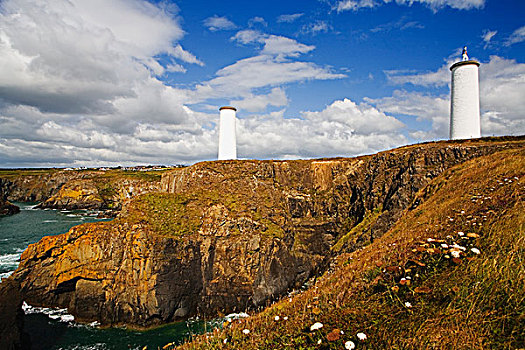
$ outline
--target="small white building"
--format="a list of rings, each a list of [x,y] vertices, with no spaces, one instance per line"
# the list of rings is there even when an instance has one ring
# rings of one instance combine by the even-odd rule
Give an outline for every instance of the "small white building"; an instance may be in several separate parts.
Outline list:
[[[236,143],[236,108],[229,106],[224,106],[219,109],[220,113],[219,134],[218,160],[224,160],[235,159],[237,158]]]
[[[450,68],[451,72],[451,101],[450,124],[450,139],[462,139],[477,138],[481,137],[480,118],[479,85],[479,75],[478,70],[480,63],[474,60],[469,60],[464,48],[464,60],[453,64]]]

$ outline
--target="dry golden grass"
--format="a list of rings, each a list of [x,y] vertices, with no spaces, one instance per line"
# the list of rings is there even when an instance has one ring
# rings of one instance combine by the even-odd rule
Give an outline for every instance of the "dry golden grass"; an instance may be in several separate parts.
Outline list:
[[[343,349],[345,342],[351,341],[360,349],[512,349],[525,348],[525,215],[523,195],[525,191],[525,150],[519,149],[501,152],[464,163],[447,171],[419,193],[418,200],[421,204],[406,213],[389,232],[369,246],[350,254],[343,254],[338,257],[336,268],[326,273],[307,290],[285,298],[252,317],[226,325],[223,329],[195,337],[192,342],[181,345],[180,349]],[[442,244],[449,246],[455,243],[466,249],[454,260],[450,248],[443,248]],[[323,327],[312,332],[309,327],[316,322],[321,322]],[[368,338],[360,342],[357,332],[364,332]],[[339,338],[334,336],[336,328],[343,331]],[[470,248],[477,248],[482,253],[476,254]],[[250,334],[243,334],[244,329],[250,330]],[[458,232],[464,232],[463,238]]]

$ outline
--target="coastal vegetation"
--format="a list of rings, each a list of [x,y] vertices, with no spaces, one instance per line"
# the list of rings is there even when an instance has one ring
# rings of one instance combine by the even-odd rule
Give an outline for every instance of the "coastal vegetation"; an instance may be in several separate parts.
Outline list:
[[[461,164],[448,170],[419,192],[413,202],[419,204],[406,210],[398,223],[382,237],[362,249],[337,256],[335,265],[306,290],[292,293],[252,317],[225,325],[210,334],[197,336],[180,349],[338,349],[365,348],[416,349],[427,348],[450,349],[518,349],[525,345],[525,228],[525,149],[500,152]]]

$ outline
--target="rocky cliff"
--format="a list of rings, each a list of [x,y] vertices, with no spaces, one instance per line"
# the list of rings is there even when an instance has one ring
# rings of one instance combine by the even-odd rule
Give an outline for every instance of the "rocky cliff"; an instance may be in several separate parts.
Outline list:
[[[13,276],[20,284],[26,301],[34,305],[67,307],[80,321],[98,320],[105,325],[127,324],[142,327],[168,322],[198,314],[212,315],[260,306],[303,284],[311,276],[326,269],[331,256],[368,244],[387,231],[413,202],[416,193],[447,169],[462,162],[509,148],[524,147],[524,139],[514,139],[509,141],[487,140],[449,143],[443,142],[406,147],[360,158],[286,161],[237,161],[205,162],[164,174],[161,183],[161,192],[139,195],[125,205],[118,218],[111,222],[81,225],[63,235],[45,238],[28,248],[22,255],[20,266]]]
[[[4,192],[6,199],[23,202],[40,202],[38,208],[75,209],[106,209],[117,211],[121,209],[124,202],[134,196],[153,191],[157,191],[159,187],[160,175],[147,173],[115,170],[103,171],[86,170],[78,171],[69,171],[51,169],[47,170],[17,170],[0,172],[0,193]]]
[[[30,349],[29,339],[23,332],[23,312],[21,308],[23,300],[21,295],[19,283],[11,279],[4,279],[0,285],[0,349],[9,350],[19,350]]]

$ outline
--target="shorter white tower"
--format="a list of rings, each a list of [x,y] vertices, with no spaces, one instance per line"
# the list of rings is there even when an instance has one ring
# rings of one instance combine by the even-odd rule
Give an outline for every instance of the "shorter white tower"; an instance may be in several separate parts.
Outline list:
[[[474,60],[468,60],[466,53],[466,48],[464,48],[463,61],[454,63],[450,68],[452,76],[451,85],[451,101],[450,124],[450,139],[462,139],[477,138],[481,137],[480,122],[479,85],[479,77],[478,68],[480,63]]]
[[[220,113],[219,134],[218,160],[237,159],[236,144],[236,108],[229,106],[224,106],[219,109]]]

